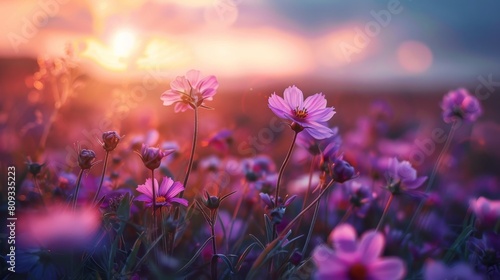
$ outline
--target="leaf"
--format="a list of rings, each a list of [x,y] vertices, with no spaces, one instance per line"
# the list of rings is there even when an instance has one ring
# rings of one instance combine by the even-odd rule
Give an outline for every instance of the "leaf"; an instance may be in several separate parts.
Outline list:
[[[277,238],[268,244],[255,261],[250,270],[246,278],[247,279],[254,279],[253,275],[259,270],[261,266],[265,264],[265,263],[268,259],[268,256],[271,252],[278,244],[279,240],[281,239]]]
[[[182,268],[177,271],[177,273],[181,273],[182,272],[190,266],[201,253],[202,251],[206,246],[213,238],[213,236],[210,236],[203,244],[193,256]]]
[[[235,266],[236,271],[239,271],[241,268],[245,259],[249,253],[250,253],[254,246],[259,245],[257,244],[259,243],[256,242],[252,243],[248,246],[245,249],[239,258]]]
[[[255,240],[259,246],[260,247],[264,250],[265,249],[265,245],[255,236],[253,234],[249,234],[251,238]]]
[[[459,247],[463,245],[466,241],[469,236],[474,232],[474,228],[473,226],[469,226],[465,228],[464,229],[449,249],[443,259],[445,263],[450,264],[456,254],[459,250]]]
[[[126,260],[125,265],[122,269],[121,274],[124,275],[125,275],[131,272],[130,270],[132,267],[134,262],[135,262],[137,255],[138,252],[141,245],[142,241],[141,239],[144,234],[144,232],[142,232],[138,238],[136,240],[132,248],[132,250],[130,254],[128,256]]]
[[[268,215],[266,214],[264,214],[265,224],[266,233],[267,243],[270,243],[273,238],[272,234],[273,232],[273,225]]]
[[[226,264],[230,270],[232,274],[233,273],[234,275],[234,268],[231,262],[228,257],[223,254],[216,254],[212,256],[212,259],[217,258],[219,258],[223,260]]]
[[[153,249],[156,245],[164,236],[163,232],[153,243],[151,243],[150,247],[148,249],[142,257],[138,262],[135,267],[132,271],[136,271],[145,260],[148,255]]]

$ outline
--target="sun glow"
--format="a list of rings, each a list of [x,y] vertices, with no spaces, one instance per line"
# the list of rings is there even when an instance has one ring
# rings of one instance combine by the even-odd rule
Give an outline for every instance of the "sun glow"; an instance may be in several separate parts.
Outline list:
[[[112,38],[111,44],[111,48],[114,54],[119,57],[127,57],[131,55],[135,48],[137,39],[135,34],[132,30],[124,29],[116,32]]]

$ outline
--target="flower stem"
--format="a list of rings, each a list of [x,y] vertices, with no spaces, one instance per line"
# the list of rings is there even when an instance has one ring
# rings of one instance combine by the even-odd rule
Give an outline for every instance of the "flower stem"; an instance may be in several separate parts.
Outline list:
[[[278,206],[279,196],[280,185],[281,179],[283,175],[285,168],[289,160],[295,144],[297,138],[298,132],[295,132],[294,135],[293,139],[290,146],[287,154],[280,168],[277,180],[276,186],[275,197],[274,206],[276,207]]]
[[[191,170],[193,165],[195,149],[196,149],[197,136],[198,132],[198,110],[196,106],[194,109],[194,130],[192,142],[192,147],[190,157],[187,168],[185,177],[183,183],[184,188],[186,189]],[[181,191],[179,195],[180,198],[182,198],[185,191]]]
[[[440,166],[445,154],[449,148],[452,139],[458,126],[458,122],[454,121],[451,128],[444,145],[433,168],[433,169],[426,186],[425,193],[427,193],[431,191],[437,172]],[[410,221],[402,237],[404,238],[407,234],[411,228],[417,216],[423,208],[425,202],[423,199],[419,204],[417,208],[414,212]]]
[[[151,169],[152,177],[151,176],[152,183],[152,187],[153,205],[153,218],[154,230],[155,232],[157,227],[156,210],[156,195],[155,184],[154,173],[154,169]]]
[[[310,241],[315,224],[319,210],[320,206],[320,200],[319,200],[315,203],[315,207],[312,219],[306,240],[304,246],[302,250],[302,256],[306,256],[305,255],[309,241]]]
[[[99,196],[102,186],[106,170],[108,161],[109,154],[108,150],[105,155],[104,163],[102,172],[99,185],[96,193],[93,200],[92,205],[96,204],[98,200]]]
[[[81,180],[83,175],[84,170],[82,169],[80,169],[80,170],[77,181],[75,193],[73,199],[73,203],[72,208],[74,212],[76,210],[76,206],[77,202],[79,189],[81,184]]]
[[[314,157],[312,158],[309,172],[308,185],[307,190],[306,190],[303,202],[301,209],[304,209],[306,206],[309,195],[311,191],[312,180],[314,169],[314,165],[316,158],[316,156],[312,156]],[[301,225],[302,219],[300,219],[298,223],[299,227]]]
[[[212,220],[210,224],[211,228],[212,240],[212,247],[213,255],[211,261],[211,279],[213,280],[217,280],[217,257],[215,256],[217,253],[216,241],[215,230],[215,226],[216,220],[217,210],[211,210],[211,216],[212,214],[211,220]]]
[[[274,205],[274,207],[278,207],[279,198],[280,182],[287,164],[289,160],[295,144],[297,137],[298,133],[299,132],[295,131],[294,136],[286,156],[280,168],[277,180],[276,187]],[[268,276],[271,276],[272,274],[273,260],[271,259],[268,269]],[[276,235],[277,231],[277,227],[275,223],[273,226],[272,235],[272,239],[274,239]]]
[[[36,175],[34,177],[34,183],[40,195],[40,197],[42,204],[43,208],[47,208],[46,207],[44,200],[43,193],[38,182]]]
[[[233,213],[229,228],[228,235],[226,240],[227,244],[227,249],[229,249],[229,244],[232,234],[234,223],[236,220],[237,215],[241,207],[242,202],[244,197],[247,195],[248,187],[248,183],[246,180],[244,183],[243,189],[243,193],[239,198]]]
[[[192,142],[192,147],[190,157],[187,168],[185,177],[183,182],[184,190],[186,190],[189,177],[192,167],[194,159],[194,155],[196,147],[197,138],[198,130],[198,111],[197,107],[194,107],[194,130]],[[174,228],[170,236],[169,245],[170,255],[174,254],[173,253],[176,233],[176,228]],[[180,210],[179,206],[175,206],[174,221],[175,221],[179,220]],[[184,191],[180,191],[179,198],[182,198],[184,194]]]
[[[389,198],[387,202],[382,215],[377,226],[376,231],[379,231],[384,221],[394,197],[394,194],[391,193]]]

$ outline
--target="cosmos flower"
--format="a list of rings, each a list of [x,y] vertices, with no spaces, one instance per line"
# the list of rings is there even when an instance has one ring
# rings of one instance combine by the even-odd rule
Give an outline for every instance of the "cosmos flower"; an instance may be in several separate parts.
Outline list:
[[[391,158],[389,161],[387,170],[386,175],[388,183],[388,189],[394,194],[398,194],[405,193],[409,195],[418,197],[423,195],[423,193],[415,190],[423,184],[427,178],[427,176],[417,177],[417,171],[412,167],[410,162],[406,161],[400,161],[396,158]]]
[[[317,93],[304,99],[302,91],[295,86],[291,86],[284,90],[284,99],[274,93],[271,96],[268,101],[268,106],[278,117],[292,121],[292,129],[298,132],[304,129],[314,138],[320,140],[333,136],[334,132],[325,123],[332,118],[335,112],[333,107],[326,107],[327,101],[322,93]]]
[[[121,138],[117,132],[115,131],[107,131],[102,134],[102,142],[100,142],[103,148],[108,152],[109,152],[115,149],[121,139]]]
[[[188,201],[183,198],[179,198],[175,197],[184,189],[183,185],[178,181],[174,182],[170,177],[164,177],[161,185],[158,189],[158,182],[155,178],[154,182],[154,186],[156,195],[155,202],[156,200],[156,206],[169,206],[173,203],[178,203],[188,207]],[[151,207],[153,204],[153,196],[152,192],[151,179],[148,178],[144,184],[137,187],[136,190],[142,194],[138,196],[135,200],[140,201],[146,202],[146,207]]]
[[[384,235],[375,231],[369,231],[363,234],[358,242],[356,239],[357,235],[355,230],[350,224],[341,224],[334,229],[329,236],[329,240],[335,249],[325,245],[320,245],[315,248],[312,254],[313,260],[317,268],[315,275],[315,279],[336,279],[340,280],[361,279],[385,280],[398,279],[402,279],[405,274],[405,266],[403,261],[396,257],[391,257],[381,258],[385,243]]]
[[[476,120],[482,113],[481,105],[477,99],[473,96],[464,88],[460,88],[454,91],[451,91],[446,95],[444,97],[441,104],[441,107],[443,111],[442,115],[445,122],[448,123],[454,122],[453,121],[458,118],[464,120],[467,122],[472,122]]]
[[[174,108],[175,112],[185,112],[189,107],[193,109],[199,107],[209,108],[204,105],[205,100],[209,101],[212,100],[219,85],[216,77],[212,75],[202,78],[200,76],[200,71],[196,70],[191,70],[186,73],[186,76],[178,76],[175,80],[170,83],[171,89],[168,90],[161,94],[160,98],[163,102],[164,107],[175,104]]]

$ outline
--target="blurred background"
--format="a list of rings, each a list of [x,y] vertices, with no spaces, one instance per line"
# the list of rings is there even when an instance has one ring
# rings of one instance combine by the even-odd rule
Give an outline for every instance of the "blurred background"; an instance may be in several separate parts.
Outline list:
[[[441,126],[439,102],[444,94],[455,88],[464,87],[480,98],[485,110],[483,120],[497,120],[500,88],[500,70],[499,1],[369,1],[207,0],[136,0],[51,0],[25,1],[3,0],[1,4],[0,47],[0,122],[4,128],[1,141],[3,157],[12,149],[24,150],[18,158],[26,158],[37,146],[52,115],[55,121],[48,136],[47,146],[62,147],[109,129],[121,130],[125,135],[137,130],[142,134],[152,129],[164,129],[163,139],[174,137],[181,129],[190,138],[191,116],[187,114],[174,114],[171,108],[162,107],[159,97],[172,79],[192,68],[201,70],[204,75],[216,75],[220,84],[219,93],[212,104],[217,110],[204,113],[206,134],[219,127],[244,128],[251,121],[256,128],[249,128],[248,135],[256,134],[259,127],[265,126],[271,116],[266,99],[273,92],[281,93],[286,87],[295,84],[307,95],[323,91],[338,113],[332,121],[344,131],[353,127],[359,116],[366,112],[374,100],[384,99],[394,110],[392,124],[435,127]],[[51,95],[55,86],[42,77],[51,67],[73,71],[71,83],[75,85],[64,105]],[[71,58],[54,63],[51,59],[64,57],[69,53]]]

